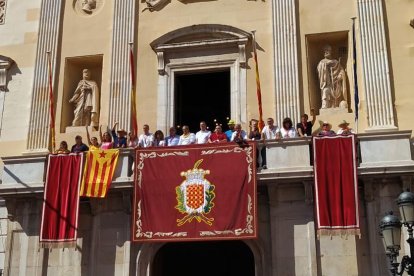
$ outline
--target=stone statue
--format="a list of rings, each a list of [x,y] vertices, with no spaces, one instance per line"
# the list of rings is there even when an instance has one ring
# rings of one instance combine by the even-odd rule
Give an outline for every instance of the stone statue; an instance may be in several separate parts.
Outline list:
[[[96,7],[96,0],[83,0],[81,6],[82,6],[82,10],[86,13],[91,14],[93,9],[97,8]]]
[[[332,50],[331,46],[328,45],[324,47],[324,58],[319,63],[317,67],[321,92],[322,102],[321,109],[334,108],[339,107],[344,109],[348,108],[347,95],[347,91],[346,74],[340,63],[341,60],[336,60],[331,57]]]
[[[99,124],[99,90],[98,86],[96,82],[90,79],[91,75],[89,69],[83,69],[83,78],[78,84],[73,96],[68,102],[76,104],[74,111],[74,118],[71,126],[91,126],[97,128]]]

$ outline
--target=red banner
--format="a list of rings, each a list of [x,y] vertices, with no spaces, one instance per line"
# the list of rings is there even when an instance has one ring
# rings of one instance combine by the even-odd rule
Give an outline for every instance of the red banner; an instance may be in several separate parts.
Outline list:
[[[79,197],[79,190],[81,179],[81,171],[83,164],[83,158],[82,154],[72,154],[68,155],[49,155],[47,174],[44,192],[44,196],[40,236],[40,240],[41,246],[50,248],[55,247],[71,247],[76,244],[78,219]]]
[[[317,221],[317,228],[318,234],[335,235],[360,234],[358,199],[358,188],[356,164],[356,160],[355,139],[353,134],[349,136],[313,137],[314,159],[315,195],[315,206]]]
[[[167,147],[140,149],[136,151],[136,170],[133,224],[132,241],[170,241],[240,239],[256,238],[257,234],[256,199],[256,151],[253,142],[250,146],[242,148],[235,144],[226,143],[222,145],[196,145],[176,147]]]

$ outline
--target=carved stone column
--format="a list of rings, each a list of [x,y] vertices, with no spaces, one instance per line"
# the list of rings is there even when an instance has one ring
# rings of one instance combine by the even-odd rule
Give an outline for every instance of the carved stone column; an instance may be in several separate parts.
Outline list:
[[[295,0],[273,0],[272,10],[273,8],[273,25],[275,60],[275,84],[276,106],[276,122],[280,124],[285,117],[290,117],[293,122],[298,122],[300,118],[300,96],[299,79],[297,35],[296,18],[296,9]]]
[[[35,64],[30,116],[27,144],[27,152],[37,152],[48,151],[49,143],[49,123],[50,119],[49,110],[48,71],[47,58],[47,52],[51,51],[52,72],[56,72],[56,59],[58,51],[58,45],[60,29],[60,24],[63,5],[64,1],[46,0],[42,0],[39,24],[39,29]]]
[[[392,95],[390,81],[387,46],[384,23],[385,19],[384,17],[383,4],[383,0],[358,0],[358,12],[360,28],[360,37],[362,49],[363,72],[367,107],[369,129],[375,130],[378,129],[396,129],[394,118]]]
[[[128,130],[130,129],[131,115],[131,104],[130,100],[131,96],[130,68],[129,55],[129,43],[134,41],[135,11],[135,0],[114,0],[114,7],[113,25],[112,42],[111,69],[110,81],[109,110],[109,125],[112,126],[115,122],[119,122],[119,127]]]

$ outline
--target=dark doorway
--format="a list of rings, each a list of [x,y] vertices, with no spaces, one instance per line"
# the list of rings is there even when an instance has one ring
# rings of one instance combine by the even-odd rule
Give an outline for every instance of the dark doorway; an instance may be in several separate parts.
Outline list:
[[[170,243],[163,246],[156,254],[154,259],[153,266],[154,267],[152,276],[174,276],[178,275],[183,276],[239,276],[255,276],[255,268],[254,257],[249,247],[243,241],[221,241],[219,242],[198,242],[176,243]]]
[[[175,78],[175,110],[174,114],[175,126],[188,125],[191,132],[196,133],[199,129],[199,125],[200,121],[205,121],[210,130],[214,130],[216,123],[222,124],[224,131],[226,128],[228,119],[230,116],[230,70],[227,69],[223,71],[182,74],[177,74]]]

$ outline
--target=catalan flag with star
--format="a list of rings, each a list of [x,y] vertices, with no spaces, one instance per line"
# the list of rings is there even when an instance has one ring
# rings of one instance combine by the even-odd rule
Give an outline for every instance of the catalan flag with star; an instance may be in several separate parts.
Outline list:
[[[86,162],[84,170],[83,178],[81,186],[80,196],[91,197],[95,197],[104,198],[110,186],[119,155],[119,150],[115,149],[111,149],[107,150],[96,150],[88,152],[86,158]]]

